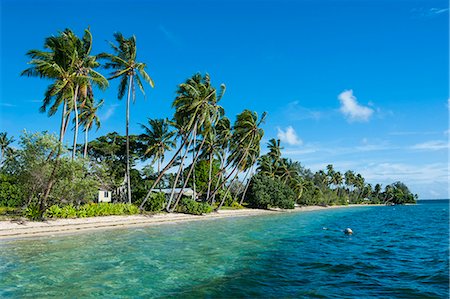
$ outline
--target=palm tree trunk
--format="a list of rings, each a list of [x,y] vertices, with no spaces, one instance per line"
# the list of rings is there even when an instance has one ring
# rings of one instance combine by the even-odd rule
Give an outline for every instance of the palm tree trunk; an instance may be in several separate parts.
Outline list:
[[[220,186],[213,191],[211,196],[215,195],[219,189],[223,187],[226,182],[231,176],[233,173],[244,160],[247,156],[249,150],[253,142],[254,137],[253,135],[251,140],[250,140],[249,144],[245,150],[243,155],[242,157],[232,171],[224,180],[220,185]],[[209,199],[208,197],[207,202]]]
[[[90,125],[88,123],[85,129],[85,142],[84,151],[83,158],[86,158],[87,156],[88,140],[88,133]]]
[[[220,173],[218,178],[217,179],[215,187],[215,189],[217,189],[221,180],[223,176],[223,173]],[[208,203],[210,196],[211,198],[211,206],[214,206],[215,200],[215,194],[211,196],[209,195],[208,194],[207,201]],[[222,158],[220,169],[222,169],[225,163],[225,157]]]
[[[240,201],[239,203],[241,206],[245,198],[245,195],[249,187],[252,176],[253,171],[254,167],[254,161],[249,171],[250,175],[250,177],[249,177],[245,187]]]
[[[73,101],[75,116],[75,128],[73,144],[72,159],[73,160],[74,160],[76,152],[77,139],[78,135],[78,115],[77,102],[79,86],[77,85],[74,92]]]
[[[193,146],[193,150],[192,154],[193,160],[192,164],[191,169],[195,168],[195,164],[197,159],[196,150],[196,143],[197,133],[195,130],[194,135]],[[194,200],[196,197],[196,191],[195,174],[195,170],[192,174],[193,178],[193,192]],[[205,141],[205,139],[204,137],[200,147],[198,151],[199,154]],[[189,178],[189,174],[188,177],[186,180],[184,185],[186,185]],[[191,170],[188,172],[191,173]],[[183,188],[181,191],[183,191],[184,187]],[[177,202],[178,204],[178,200],[177,198]]]
[[[212,169],[212,165],[213,161],[212,160],[213,156],[213,152],[211,151],[209,155],[209,168],[208,181],[207,194],[206,198],[209,198],[210,191],[211,187]]]
[[[127,195],[128,203],[131,204],[131,192],[130,173],[130,169],[129,148],[129,115],[131,91],[133,82],[133,75],[130,74],[128,90],[127,102],[126,111],[126,168],[127,188]]]
[[[60,143],[63,143],[63,141],[65,130],[65,123],[67,107],[67,103],[66,100],[64,100],[63,107],[61,122],[60,137]]]
[[[157,165],[158,169],[157,167],[158,175],[160,173],[160,169],[162,161],[162,157],[161,159],[158,159],[158,167]],[[161,193],[161,185],[159,185],[159,189]]]
[[[182,187],[180,192],[177,197],[176,201],[171,211],[173,212],[178,204],[180,199],[181,199],[183,190],[186,188],[187,184],[191,174],[194,173],[195,175],[195,165],[206,139],[204,138],[195,156],[194,158],[193,156],[193,161],[188,173],[185,181],[183,187]],[[194,196],[196,195],[195,190],[195,176],[193,176],[194,183],[194,187],[193,192],[194,190]]]
[[[191,146],[192,142],[193,141],[195,137],[195,133],[197,130],[197,120],[194,125],[194,129],[193,129],[190,134],[193,137],[189,138],[189,143],[187,146],[183,156],[182,155],[181,161],[180,168],[178,168],[177,174],[175,177],[175,181],[173,182],[172,191],[170,194],[169,201],[166,207],[166,211],[170,213],[171,211],[170,206],[172,203],[173,198],[175,194],[175,188],[177,187],[178,179],[180,178],[180,174],[183,172],[184,160],[185,160]],[[185,183],[188,180],[184,180]]]
[[[232,184],[237,177],[239,173],[239,172],[238,170],[228,186],[224,195],[222,198],[222,199],[219,205],[215,210],[216,211],[217,211],[222,207],[229,192]]]
[[[150,197],[152,191],[160,181],[163,176],[167,170],[171,168],[172,164],[174,163],[177,158],[178,155],[182,150],[186,144],[188,140],[187,137],[180,146],[179,148],[172,158],[169,162],[159,174],[152,186],[149,190],[144,200],[139,207],[140,211],[141,209],[142,211],[143,207]]]
[[[188,145],[187,146],[184,154],[182,157],[180,164],[180,166],[177,172],[172,188],[171,194],[169,198],[168,205],[167,203],[166,210],[167,212],[171,212],[170,208],[175,192],[176,186],[178,182],[178,180],[183,169],[184,163],[184,161],[188,153],[188,151],[191,145],[194,138],[194,136],[188,139],[190,140]],[[197,123],[196,121],[194,128],[196,131]]]

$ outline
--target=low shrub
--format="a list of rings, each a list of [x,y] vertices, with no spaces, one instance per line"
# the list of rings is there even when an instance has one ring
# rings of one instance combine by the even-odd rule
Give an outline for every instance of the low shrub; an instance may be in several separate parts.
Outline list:
[[[166,200],[165,195],[164,193],[153,193],[149,199],[145,204],[143,208],[144,208],[145,211],[156,212],[162,211],[164,209]]]
[[[196,201],[189,198],[182,198],[180,202],[180,203],[177,208],[177,212],[196,215],[200,215],[212,212],[212,208],[209,204],[205,203],[200,203]]]
[[[111,203],[92,203],[83,205],[77,208],[72,205],[67,205],[63,207],[59,207],[58,205],[54,205],[48,208],[45,213],[44,216],[48,218],[79,218],[100,216],[117,215],[129,215],[138,214],[139,210],[137,206],[131,204],[119,203],[115,204]]]
[[[25,213],[25,217],[26,217],[31,220],[38,220],[42,219],[42,214],[40,210],[38,205],[30,205],[26,208]]]
[[[229,191],[226,195],[223,206],[226,206],[231,207],[234,202],[235,202],[230,192]],[[216,195],[216,200],[219,202],[221,202],[224,196],[226,191],[221,189],[221,190],[218,191]]]
[[[238,209],[243,209],[244,207],[240,204],[237,202],[235,201],[231,204],[231,208]]]

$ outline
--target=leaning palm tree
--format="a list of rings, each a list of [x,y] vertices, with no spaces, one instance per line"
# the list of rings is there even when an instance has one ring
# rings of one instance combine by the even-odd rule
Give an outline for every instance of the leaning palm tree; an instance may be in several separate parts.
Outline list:
[[[85,133],[85,142],[84,146],[83,157],[85,158],[87,157],[88,141],[88,133],[92,128],[95,124],[97,131],[101,125],[100,120],[97,113],[98,109],[103,105],[104,101],[105,100],[101,100],[96,106],[92,99],[85,103],[81,110],[79,117],[81,121],[81,123],[84,127]]]
[[[164,160],[166,151],[170,151],[176,146],[176,142],[173,139],[175,132],[170,130],[169,120],[167,119],[148,119],[148,126],[141,124],[141,126],[145,132],[140,136],[146,143],[147,148],[144,153],[144,157],[148,158],[152,158],[152,162],[153,164],[156,160],[158,164],[157,169],[158,175],[161,170],[161,166]]]
[[[193,143],[193,161],[184,181],[183,187],[170,211],[174,211],[182,195],[182,190],[186,187],[202,149],[207,139],[206,136],[211,131],[213,126],[223,114],[223,108],[217,104],[223,96],[225,91],[225,85],[221,84],[219,94],[211,84],[210,76],[206,73],[203,77],[201,74],[196,74],[180,85],[177,91],[177,96],[172,105],[176,108],[175,117],[176,121],[182,123],[191,136]],[[169,212],[171,200],[172,200],[177,180],[182,169],[185,157],[184,155],[169,199],[169,203],[167,207]],[[196,148],[196,140],[199,133],[203,136],[202,140],[198,148]],[[194,180],[194,194],[195,192],[195,177]]]
[[[228,158],[228,163],[232,168],[230,172],[220,185],[219,187],[214,190],[210,196],[212,196],[219,191],[218,190],[224,186],[227,181],[233,174],[237,173],[241,170],[246,170],[251,160],[251,151],[257,152],[259,157],[260,147],[260,142],[264,134],[264,130],[259,126],[265,121],[266,113],[263,113],[260,119],[258,119],[258,114],[249,110],[245,110],[239,114],[233,127],[233,132],[230,144],[230,150],[231,152]],[[217,209],[220,209],[224,202],[224,198],[223,198]],[[223,172],[228,167],[225,167],[220,171]]]
[[[120,78],[118,93],[118,98],[122,100],[128,87],[126,109],[126,172],[127,192],[128,202],[131,203],[130,167],[129,154],[129,109],[131,97],[135,100],[134,84],[137,84],[142,93],[145,95],[143,84],[140,77],[152,87],[154,87],[154,83],[151,77],[146,73],[146,64],[137,61],[137,55],[136,38],[134,35],[127,39],[120,33],[113,34],[117,44],[109,43],[114,53],[115,54],[103,53],[97,56],[100,58],[105,59],[109,61],[103,66],[107,69],[111,69],[112,71],[109,80]]]

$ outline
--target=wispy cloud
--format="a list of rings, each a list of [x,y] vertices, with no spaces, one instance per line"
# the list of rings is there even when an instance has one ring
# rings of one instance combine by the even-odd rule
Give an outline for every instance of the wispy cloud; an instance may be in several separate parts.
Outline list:
[[[292,101],[282,108],[282,113],[284,117],[291,121],[304,120],[309,119],[318,120],[324,118],[327,114],[323,111],[307,108],[301,105],[299,101]]]
[[[394,132],[389,132],[388,135],[395,136],[406,136],[423,135],[433,135],[440,134],[439,132],[435,131],[392,131]]]
[[[418,150],[430,151],[434,151],[448,149],[449,147],[449,145],[447,141],[439,140],[432,140],[434,141],[429,141],[422,143],[416,144],[411,147],[411,149]]]
[[[159,29],[163,34],[168,41],[172,44],[176,46],[180,46],[181,44],[181,43],[178,37],[170,31],[166,29],[167,28],[160,24]]]
[[[445,13],[449,11],[449,8],[431,8],[427,11],[431,14],[437,15]]]
[[[279,128],[278,127],[278,132],[277,137],[283,142],[285,142],[290,145],[298,145],[302,144],[302,140],[300,139],[292,126],[288,126],[285,131]]]
[[[0,106],[5,107],[15,107],[18,106],[10,103],[9,103],[0,103]]]
[[[111,104],[104,114],[100,116],[100,119],[103,121],[105,121],[109,119],[114,113],[116,109],[119,105],[117,104],[113,104],[112,106]]]
[[[340,111],[344,116],[350,122],[356,121],[367,122],[373,114],[374,110],[368,107],[359,104],[356,97],[353,94],[353,90],[346,90],[339,94],[338,98],[341,104]]]
[[[411,10],[411,15],[412,13],[413,18],[419,18],[417,19],[426,18],[430,18],[434,17],[448,13],[449,9],[450,8],[442,7],[433,7],[431,8],[415,8]]]

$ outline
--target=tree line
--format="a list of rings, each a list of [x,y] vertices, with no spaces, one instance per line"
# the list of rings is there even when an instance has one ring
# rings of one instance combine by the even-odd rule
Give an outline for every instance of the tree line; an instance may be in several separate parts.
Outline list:
[[[266,112],[261,114],[245,109],[231,122],[220,103],[226,92],[225,84],[214,87],[208,74],[195,74],[179,85],[171,106],[176,110],[171,118],[151,119],[141,126],[142,132],[133,135],[129,132],[130,102],[135,100],[135,85],[145,96],[144,83],[154,87],[154,83],[146,70],[146,64],[138,61],[135,35],[126,39],[121,33],[114,34],[114,42],[110,42],[112,53],[91,54],[92,36],[88,27],[80,39],[70,28],[45,39],[44,50],[30,50],[26,55],[30,57],[29,66],[21,75],[50,79],[51,83],[46,89],[40,111],[52,116],[61,110],[59,138],[45,133],[32,134],[25,132],[20,139],[20,150],[10,146],[13,140],[4,133],[0,135],[1,157],[2,193],[14,193],[13,186],[21,186],[21,205],[35,204],[42,214],[51,203],[80,203],[93,201],[95,190],[102,187],[114,190],[114,201],[133,203],[145,210],[155,199],[154,190],[171,187],[171,192],[159,208],[171,212],[178,211],[183,195],[174,188],[191,188],[201,201],[217,210],[234,202],[237,207],[245,203],[260,207],[291,207],[295,204],[340,204],[370,202],[376,203],[387,202],[401,203],[414,200],[406,186],[399,182],[386,186],[383,192],[379,183],[373,187],[359,174],[349,171],[343,175],[330,165],[324,170],[313,173],[296,162],[282,157],[280,141],[273,139],[269,141],[267,154],[261,155],[261,141],[264,135],[263,124],[266,118]],[[96,89],[105,90],[114,79],[119,79],[118,99],[126,98],[125,137],[113,132],[89,141],[89,132],[93,127],[100,128],[99,111],[105,100],[97,101],[93,94]],[[72,148],[64,147],[68,125],[74,126]],[[280,189],[288,191],[268,196],[258,189],[271,185],[270,193]],[[78,144],[79,128],[84,129],[84,144]],[[99,68],[111,71],[107,79],[99,72]],[[151,162],[138,171],[137,163]],[[268,197],[280,197],[281,203],[274,202]]]

